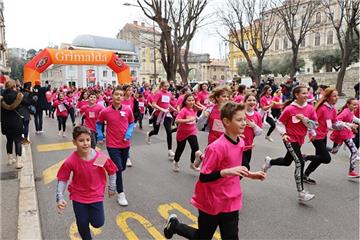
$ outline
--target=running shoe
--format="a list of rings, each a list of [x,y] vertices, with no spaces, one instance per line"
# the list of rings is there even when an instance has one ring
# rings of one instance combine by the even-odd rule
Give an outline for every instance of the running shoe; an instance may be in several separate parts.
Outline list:
[[[122,193],[118,193],[117,201],[120,206],[126,206],[128,205],[128,201],[127,200],[124,192],[120,192]]]
[[[127,167],[132,167],[132,163],[130,159],[131,158],[128,158],[126,164]]]
[[[195,152],[195,156],[194,165],[197,169],[199,167],[202,161],[202,152],[199,150]]]
[[[359,173],[354,170],[352,172],[351,170],[348,174],[348,178],[359,178],[360,177]]]
[[[151,140],[149,134],[149,132],[147,132],[146,135],[146,142],[149,146],[151,144]]]
[[[265,136],[265,139],[271,142],[275,142],[274,141],[270,136]]]
[[[311,185],[316,185],[316,181],[315,180],[308,177],[309,176],[304,175],[303,178],[303,182],[308,184]]]
[[[266,156],[265,159],[265,163],[262,167],[262,171],[265,172],[267,172],[268,169],[272,167],[271,166],[270,162],[272,159],[268,156]]]
[[[174,161],[173,162],[173,171],[175,172],[179,172],[179,168],[180,170],[178,162]]]
[[[174,234],[174,230],[175,226],[179,221],[178,222],[177,215],[175,214],[171,214],[168,219],[166,224],[164,228],[164,235],[166,239],[170,239],[172,238]]]
[[[169,160],[173,160],[175,155],[175,154],[171,149],[169,150],[168,151],[168,156]]]
[[[300,202],[304,202],[312,200],[315,196],[314,194],[311,194],[304,190],[300,192],[298,192],[298,201]]]

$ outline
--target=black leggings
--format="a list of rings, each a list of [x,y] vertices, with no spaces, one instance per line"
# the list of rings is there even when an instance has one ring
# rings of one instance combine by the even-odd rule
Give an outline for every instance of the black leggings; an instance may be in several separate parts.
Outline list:
[[[171,150],[172,148],[172,137],[171,132],[172,118],[170,117],[165,117],[163,125],[164,125],[166,132],[167,136],[167,140],[168,150]],[[150,137],[158,134],[160,128],[160,124],[156,124],[156,118],[154,115],[153,124],[153,129],[149,134]]]
[[[270,127],[267,133],[267,136],[270,136],[273,131],[274,131],[275,127],[275,123],[274,119],[268,116],[266,118],[266,122],[270,124]]]
[[[6,134],[7,142],[6,144],[7,154],[12,154],[13,152],[13,144],[15,144],[15,152],[17,156],[21,156],[22,154],[21,136],[21,134]]]
[[[59,116],[57,117],[58,121],[58,129],[60,132],[63,128],[64,133],[66,130],[66,125],[67,117]]]
[[[325,139],[321,139],[312,141],[313,146],[314,144],[315,150],[315,155],[312,155],[306,156],[306,160],[311,161],[304,173],[307,177],[308,176],[317,169],[318,166],[323,163],[326,164],[330,163],[331,159],[331,157],[328,151],[326,146],[327,144],[327,138],[323,138]]]
[[[271,115],[276,119],[278,119],[280,117],[281,113],[281,109],[277,108],[272,108],[271,111]]]
[[[301,145],[299,143],[295,142],[292,143],[284,142],[287,152],[284,158],[279,158],[271,160],[270,163],[271,166],[275,165],[280,166],[290,166],[293,161],[295,161],[295,170],[294,175],[297,188],[298,193],[299,192],[303,190],[303,177],[304,161],[302,157],[301,149]]]
[[[75,109],[74,108],[70,108],[69,111],[68,110],[73,126],[75,123]]]
[[[192,164],[194,162],[195,158],[195,152],[199,150],[199,146],[197,138],[195,135],[192,135],[182,141],[177,141],[177,148],[176,148],[174,160],[177,162],[179,162],[181,156],[184,150],[186,145],[186,141],[188,141],[190,145],[191,149],[191,157],[190,159]]]
[[[250,170],[250,162],[252,153],[252,149],[250,149],[248,150],[243,152],[242,165],[243,166],[247,167],[248,170]]]
[[[216,230],[217,226],[219,226],[221,237],[221,239],[228,239],[235,240],[239,239],[238,234],[239,211],[237,211],[226,213],[220,213],[216,215],[211,215],[206,213],[199,210],[198,223],[198,229],[189,226],[182,223],[177,223],[174,227],[174,233],[179,235],[188,239],[194,239],[211,240]]]

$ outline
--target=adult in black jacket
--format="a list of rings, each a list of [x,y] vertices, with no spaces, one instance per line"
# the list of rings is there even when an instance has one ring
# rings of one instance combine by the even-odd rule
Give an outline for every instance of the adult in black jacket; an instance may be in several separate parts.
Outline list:
[[[35,110],[35,105],[37,100],[37,96],[32,92],[31,91],[31,83],[29,82],[24,84],[23,91],[22,90],[23,96],[24,94],[23,100],[20,106],[19,113],[24,117],[23,120],[23,127],[24,125],[23,132],[24,137],[21,141],[25,144],[29,144],[30,142],[28,138],[29,128],[29,124],[31,119],[30,114],[34,114],[34,112],[30,112],[30,108]]]
[[[40,85],[40,81],[37,81],[36,80],[35,85],[33,90],[36,95],[38,98],[38,99],[35,105],[36,109],[36,113],[34,114],[34,118],[36,134],[40,134],[43,133],[43,110],[46,110],[48,106],[48,103],[46,97],[47,88],[45,87],[41,87]]]
[[[23,94],[16,90],[16,84],[14,80],[10,80],[5,83],[5,89],[2,96],[1,107],[1,128],[2,134],[6,136],[7,140],[6,146],[7,150],[8,158],[8,164],[14,164],[15,160],[12,154],[13,152],[13,146],[15,143],[16,163],[16,168],[21,169],[23,165],[21,157],[22,153],[21,138],[23,131],[23,117],[19,111],[23,98]]]

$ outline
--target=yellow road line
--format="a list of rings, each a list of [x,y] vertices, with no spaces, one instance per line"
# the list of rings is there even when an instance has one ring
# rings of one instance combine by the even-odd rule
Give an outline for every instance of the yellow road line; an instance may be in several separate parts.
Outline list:
[[[46,169],[42,172],[43,178],[43,180],[44,184],[48,184],[56,179],[56,176],[58,171],[62,164],[63,164],[64,160],[61,161],[53,165]]]
[[[69,230],[69,236],[71,240],[81,240],[81,238],[79,234],[78,235],[78,231],[77,227],[76,222],[73,222],[71,225],[70,229]],[[95,228],[90,225],[89,224],[91,232],[96,236],[101,234],[102,233],[102,229],[100,228]]]
[[[75,149],[75,147],[73,143],[71,142],[65,142],[61,143],[47,144],[37,145],[37,148],[38,152],[44,152],[55,151],[62,150]]]

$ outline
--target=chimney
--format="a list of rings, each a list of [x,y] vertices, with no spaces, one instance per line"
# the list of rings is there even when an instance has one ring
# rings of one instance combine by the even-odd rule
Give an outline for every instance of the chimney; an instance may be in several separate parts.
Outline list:
[[[145,27],[145,23],[143,22],[141,22],[141,26],[144,27]]]
[[[138,21],[133,21],[133,24],[136,25],[138,24]]]

